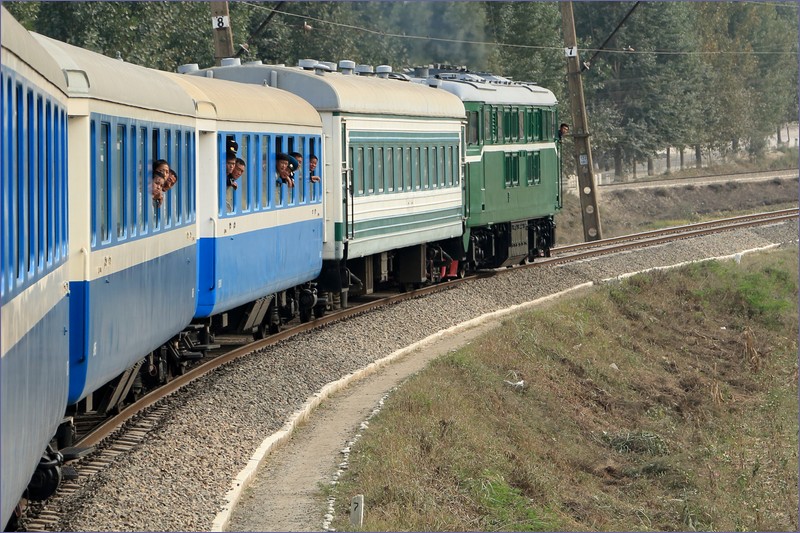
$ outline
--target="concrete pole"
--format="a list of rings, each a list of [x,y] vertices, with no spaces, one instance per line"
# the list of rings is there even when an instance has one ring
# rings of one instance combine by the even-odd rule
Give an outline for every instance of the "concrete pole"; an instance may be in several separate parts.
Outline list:
[[[571,134],[574,140],[575,156],[585,240],[587,242],[601,239],[601,228],[593,169],[593,162],[589,139],[588,119],[586,114],[580,66],[575,29],[572,5],[572,1],[561,1],[560,6],[562,18],[562,24],[567,60],[568,84],[572,121]]]
[[[218,67],[221,63],[221,59],[234,57],[232,30],[230,22],[228,1],[224,1],[218,2],[214,1],[210,3],[212,18],[213,34],[215,53],[215,61]]]

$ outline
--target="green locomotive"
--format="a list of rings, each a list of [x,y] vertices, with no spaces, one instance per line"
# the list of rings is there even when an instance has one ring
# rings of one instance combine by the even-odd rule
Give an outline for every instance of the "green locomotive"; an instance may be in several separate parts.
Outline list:
[[[533,83],[517,82],[492,75],[445,67],[414,70],[413,81],[434,86],[458,96],[464,104],[467,120],[463,138],[465,169],[464,206],[465,226],[460,253],[454,250],[462,259],[460,268],[494,268],[511,265],[548,255],[555,242],[554,214],[562,208],[562,185],[560,147],[557,141],[557,100],[552,92]]]

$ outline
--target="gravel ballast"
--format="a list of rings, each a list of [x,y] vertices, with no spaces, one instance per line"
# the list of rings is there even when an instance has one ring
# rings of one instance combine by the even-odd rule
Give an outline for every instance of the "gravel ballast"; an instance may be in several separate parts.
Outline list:
[[[438,331],[490,312],[559,292],[588,281],[596,282],[631,272],[707,258],[724,256],[776,244],[797,244],[798,236],[797,222],[793,222],[682,240],[677,242],[556,267],[526,269],[476,281],[425,298],[404,302],[304,334],[254,353],[203,378],[166,400],[171,411],[146,441],[64,500],[59,511],[63,516],[59,529],[73,531],[208,531],[222,506],[233,479],[266,437],[280,429],[289,417],[323,386]]]

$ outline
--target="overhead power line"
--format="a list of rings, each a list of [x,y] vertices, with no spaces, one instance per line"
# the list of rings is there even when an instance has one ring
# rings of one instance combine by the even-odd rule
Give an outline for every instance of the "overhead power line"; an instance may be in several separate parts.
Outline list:
[[[395,33],[348,24],[334,22],[306,15],[302,15],[267,7],[260,4],[249,2],[240,3],[262,10],[297,18],[314,21],[323,24],[355,30],[375,35],[402,39],[421,40],[487,46],[495,46],[524,49],[563,51],[563,45],[544,46],[504,43],[446,38]],[[761,51],[680,51],[658,50],[633,50],[629,48],[617,50],[606,49],[600,48],[580,48],[584,52],[630,54],[685,55],[797,55],[796,51],[779,50]]]

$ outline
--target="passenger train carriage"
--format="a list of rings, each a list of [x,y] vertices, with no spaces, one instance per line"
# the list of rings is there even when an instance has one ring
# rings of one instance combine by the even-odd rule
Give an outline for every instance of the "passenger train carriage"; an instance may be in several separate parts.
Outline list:
[[[126,373],[117,389],[121,395],[136,372],[125,372],[191,322],[195,310],[197,267],[195,197],[195,104],[180,85],[160,73],[37,35],[38,40],[59,63],[66,76],[69,94],[70,280],[70,391],[68,400],[71,405],[89,396],[122,373]],[[158,159],[168,160],[179,176],[176,185],[165,194],[160,206],[155,204],[151,191],[152,163]]]
[[[0,518],[4,526],[11,517],[20,495],[27,486],[47,444],[64,417],[68,391],[68,371],[69,311],[67,262],[68,244],[66,151],[67,147],[67,107],[66,88],[61,70],[24,28],[2,9],[2,53],[0,60],[2,91],[2,169],[0,180],[2,199],[2,240],[0,244],[0,294],[2,301],[0,334],[2,349],[0,362],[1,432],[0,446],[2,485],[0,489]]]
[[[300,313],[307,319],[316,306],[319,315],[322,311],[312,286],[293,289],[317,277],[321,271],[323,230],[321,185],[310,181],[308,175],[298,176],[294,188],[276,182],[276,154],[290,152],[321,153],[322,125],[319,116],[309,104],[294,95],[275,89],[172,74],[165,74],[188,92],[198,104],[198,142],[200,158],[198,162],[198,210],[199,254],[198,301],[195,319],[200,320],[227,312],[226,320],[237,324],[233,329],[264,335],[277,329],[281,320]],[[246,172],[237,181],[236,190],[227,191],[225,155],[231,141],[238,147],[237,156],[246,162]],[[225,201],[230,191],[231,202]]]
[[[330,292],[347,294],[351,270],[363,293],[370,293],[378,282],[393,279],[399,283],[418,284],[430,279],[428,254],[434,251],[434,243],[460,237],[463,232],[461,176],[463,106],[459,99],[446,92],[415,84],[398,82],[381,73],[377,76],[356,75],[355,65],[345,61],[341,72],[331,72],[333,66],[308,61],[297,67],[263,65],[258,62],[242,65],[234,59],[220,67],[202,70],[183,67],[182,72],[253,84],[274,86],[300,96],[312,104],[321,116],[326,137],[324,177],[325,210],[324,271],[320,281]]]

